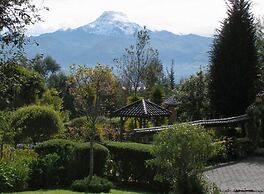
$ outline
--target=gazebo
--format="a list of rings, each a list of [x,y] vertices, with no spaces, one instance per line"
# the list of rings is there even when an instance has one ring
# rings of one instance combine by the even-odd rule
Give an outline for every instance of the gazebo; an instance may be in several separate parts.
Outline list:
[[[169,118],[169,124],[173,124],[176,121],[177,117],[177,106],[180,104],[178,103],[180,102],[176,101],[175,96],[171,96],[167,98],[166,97],[163,103],[163,107],[167,109],[172,113]]]
[[[123,128],[125,120],[129,118],[134,118],[138,120],[139,122],[140,128],[145,128],[148,120],[153,118],[157,120],[159,118],[169,117],[171,113],[170,111],[154,103],[149,101],[149,100],[142,99],[123,107],[113,112],[112,115],[114,117],[120,117],[121,124],[120,129],[120,134],[124,133],[123,132]]]

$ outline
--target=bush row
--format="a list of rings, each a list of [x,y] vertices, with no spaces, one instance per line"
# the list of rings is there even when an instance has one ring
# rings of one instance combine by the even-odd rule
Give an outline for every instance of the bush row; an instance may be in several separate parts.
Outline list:
[[[90,143],[82,143],[74,142],[69,140],[57,139],[53,139],[39,144],[35,147],[35,151],[39,154],[39,158],[31,163],[31,171],[29,183],[30,187],[35,189],[42,188],[47,188],[53,186],[69,186],[73,181],[77,179],[81,179],[85,177],[89,174],[90,147]],[[109,151],[103,146],[95,143],[94,148],[94,173],[99,176],[103,175],[105,170],[105,166],[107,159],[109,155]]]
[[[28,173],[21,170],[26,169],[24,164],[15,167],[11,166],[6,163],[0,163],[0,191],[17,191],[25,189],[28,184],[31,189],[48,188],[60,186],[70,186],[74,180],[83,179],[86,186],[84,177],[88,176],[89,172],[89,152],[90,150],[89,143],[74,142],[69,140],[59,139],[53,139],[42,143],[35,146],[34,150],[40,156],[36,159],[32,159],[27,168]],[[123,142],[104,142],[103,145],[95,144],[94,157],[94,171],[97,176],[106,176],[111,180],[117,183],[128,184],[132,183],[137,185],[164,191],[168,190],[168,184],[163,183],[161,184],[154,180],[157,169],[153,166],[148,166],[146,162],[154,157],[152,154],[152,145]],[[218,143],[223,144],[225,148],[218,156],[211,160],[216,162],[235,159],[247,156],[248,154],[252,152],[251,143],[248,139],[228,139]],[[83,181],[76,182],[77,187]]]
[[[140,144],[136,143],[114,142],[110,142],[102,144],[108,148],[111,154],[112,164],[112,168],[110,176],[117,181],[130,182],[140,182],[144,183],[152,181],[155,174],[151,168],[146,166],[146,161],[152,159],[153,157],[151,153],[152,147],[151,145]]]
[[[128,185],[132,184],[136,186],[143,187],[150,189],[161,191],[168,191],[169,186],[165,183],[161,183],[155,180],[156,168],[147,164],[147,161],[153,159],[152,151],[153,147],[152,145],[136,143],[120,142],[106,142],[102,144],[110,150],[111,159],[108,163],[107,175],[110,180],[120,183]]]
[[[254,145],[250,140],[249,138],[238,138],[232,137],[234,138],[224,138],[224,140],[215,143],[222,145],[220,146],[221,150],[212,158],[210,160],[211,163],[215,163],[224,162],[241,159],[245,158],[254,153]]]

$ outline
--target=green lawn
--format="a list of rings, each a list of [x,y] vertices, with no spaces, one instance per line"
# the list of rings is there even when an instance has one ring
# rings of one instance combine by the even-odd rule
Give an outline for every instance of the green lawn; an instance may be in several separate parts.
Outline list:
[[[83,194],[85,193],[79,192],[74,192],[67,190],[40,190],[38,191],[30,191],[14,193],[12,194]],[[132,191],[125,189],[112,189],[110,193],[111,194],[155,194],[153,193],[147,192],[141,191],[143,192],[139,191],[134,191],[130,190]]]

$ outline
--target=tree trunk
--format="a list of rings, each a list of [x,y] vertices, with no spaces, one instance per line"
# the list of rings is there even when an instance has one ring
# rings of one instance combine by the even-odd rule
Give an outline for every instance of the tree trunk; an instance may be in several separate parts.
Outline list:
[[[0,159],[4,158],[3,157],[3,150],[4,144],[2,140],[0,147]]]
[[[94,167],[94,151],[93,147],[94,145],[94,141],[92,137],[90,140],[90,162],[89,166],[90,164],[89,169],[89,177],[90,181],[93,175]]]
[[[89,180],[91,180],[94,173],[94,139],[96,127],[94,122],[93,124],[92,128],[92,132],[90,140],[90,157],[89,172]]]

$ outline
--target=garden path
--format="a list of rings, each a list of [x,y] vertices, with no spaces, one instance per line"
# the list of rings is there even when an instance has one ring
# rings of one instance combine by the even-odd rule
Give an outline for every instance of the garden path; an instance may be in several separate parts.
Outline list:
[[[213,167],[206,170],[205,173],[209,180],[210,181],[216,184],[223,194],[255,194],[264,193],[264,157],[252,157],[238,162],[234,162],[218,165],[220,166]]]

